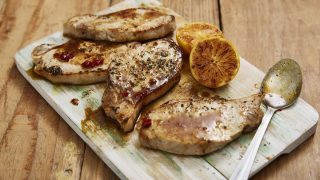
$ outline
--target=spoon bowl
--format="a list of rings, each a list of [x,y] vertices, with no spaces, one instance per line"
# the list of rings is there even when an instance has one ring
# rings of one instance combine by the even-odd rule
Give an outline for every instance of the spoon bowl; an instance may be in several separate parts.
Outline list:
[[[291,59],[282,59],[275,64],[268,72],[264,78],[262,82],[261,91],[264,95],[264,103],[268,106],[272,107],[276,109],[282,109],[287,107],[294,103],[299,96],[301,91],[302,85],[302,75],[300,67],[297,62]]]
[[[267,106],[267,110],[258,129],[245,154],[242,160],[237,166],[235,170],[229,180],[244,180],[248,179],[254,160],[262,140],[273,115],[277,110],[286,108],[292,105],[296,101],[300,94],[302,85],[302,75],[300,67],[297,62],[291,59],[282,59],[273,66],[268,72],[262,81],[261,92],[263,95],[263,103]]]

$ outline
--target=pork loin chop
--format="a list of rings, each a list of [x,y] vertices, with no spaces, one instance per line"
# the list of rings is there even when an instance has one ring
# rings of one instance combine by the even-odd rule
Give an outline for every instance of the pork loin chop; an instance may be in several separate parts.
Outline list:
[[[248,132],[256,128],[262,119],[263,113],[260,109],[260,105],[262,99],[260,95],[254,95],[249,97],[233,100],[228,100],[220,98],[193,99],[170,101],[164,104],[159,107],[142,114],[139,121],[140,132],[139,133],[139,139],[142,146],[150,148],[157,149],[177,154],[190,155],[202,155],[210,153],[221,148],[239,136],[244,132]]]
[[[123,131],[127,132],[132,130],[142,107],[145,105],[161,96],[177,83],[180,79],[180,72],[182,65],[182,59],[181,50],[171,39],[165,38],[142,44],[137,44],[133,49],[118,55],[118,58],[111,62],[108,70],[109,72],[107,78],[107,87],[103,96],[103,102],[102,104],[106,115],[117,122]]]
[[[163,37],[172,32],[173,32],[176,26],[175,21],[175,17],[172,15],[168,15],[153,9],[145,8],[132,8],[104,15],[92,15],[92,14],[77,16],[73,17],[67,21],[64,25],[64,35],[79,38],[91,39],[96,40],[106,40],[114,42],[121,42],[134,41],[149,40]]]
[[[113,59],[122,51],[126,51],[136,44],[136,43],[123,44],[107,43],[87,41],[77,40],[71,40],[61,45],[45,44],[38,46],[33,50],[32,54],[34,65],[34,72],[46,78],[54,83],[81,84],[88,84],[100,82],[104,82],[107,75],[107,69],[112,59]]]

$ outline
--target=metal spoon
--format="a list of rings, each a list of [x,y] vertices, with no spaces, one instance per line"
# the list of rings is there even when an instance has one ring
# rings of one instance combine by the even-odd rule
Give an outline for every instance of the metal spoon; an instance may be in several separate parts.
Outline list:
[[[282,59],[273,66],[268,72],[262,81],[261,92],[264,96],[263,101],[267,108],[267,110],[258,129],[245,154],[243,158],[236,168],[231,177],[230,180],[244,180],[248,179],[253,163],[259,147],[269,123],[274,113],[279,110],[286,108],[292,105],[297,99],[299,97],[302,85],[302,75],[300,67],[297,62],[291,59]]]

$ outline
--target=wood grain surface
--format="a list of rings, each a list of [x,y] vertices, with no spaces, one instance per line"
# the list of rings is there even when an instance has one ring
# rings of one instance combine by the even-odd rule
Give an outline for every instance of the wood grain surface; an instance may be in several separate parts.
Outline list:
[[[221,19],[225,36],[235,44],[241,56],[262,70],[266,72],[271,65],[280,59],[289,57],[297,60],[301,66],[303,74],[303,81],[302,98],[316,108],[319,113],[320,107],[320,43],[320,25],[319,21],[320,13],[319,9],[320,5],[318,0],[295,1],[283,0],[272,0],[268,1],[258,0],[229,0],[227,1],[221,1]],[[320,129],[318,125],[315,135],[291,153],[280,158],[256,175],[253,179],[320,179]]]
[[[117,177],[69,127],[27,82],[18,72],[13,60],[14,52],[31,42],[61,29],[63,21],[74,15],[98,11],[118,2],[103,0],[90,1],[72,0],[65,1],[35,0],[22,1],[16,0],[0,0],[0,52],[1,56],[0,67],[0,131],[0,179],[117,179]],[[289,57],[296,59],[302,67],[304,78],[302,97],[319,111],[320,107],[319,83],[320,79],[320,24],[318,19],[320,5],[317,0],[295,1],[288,1],[236,0],[221,1],[209,0],[179,0],[175,1],[163,0],[163,4],[192,21],[204,21],[218,24],[223,30],[226,37],[234,43],[243,57],[264,71],[268,69],[273,63],[282,58]],[[253,179],[320,179],[320,167],[320,137],[319,128],[316,134],[296,150],[291,153],[280,158],[256,175]]]

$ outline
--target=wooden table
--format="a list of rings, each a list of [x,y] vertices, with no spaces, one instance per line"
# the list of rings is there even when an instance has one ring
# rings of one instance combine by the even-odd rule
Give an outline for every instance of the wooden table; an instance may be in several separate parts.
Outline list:
[[[14,52],[33,41],[62,29],[62,22],[72,15],[95,12],[117,3],[117,1],[99,0],[92,1],[72,0],[30,0],[26,1],[16,0],[0,0],[0,115],[0,179],[58,179],[62,178],[79,179],[119,179],[72,130],[33,88],[26,81],[19,73],[13,61]],[[320,4],[318,0],[293,1],[285,0],[272,0],[268,1],[260,0],[162,0],[163,3],[191,21],[202,21],[214,23],[220,26],[226,37],[234,43],[243,57],[264,71],[281,58],[289,57],[298,61],[302,67],[304,84],[302,92],[302,97],[320,112],[320,42]],[[290,154],[281,157],[256,175],[253,179],[320,179],[320,126],[315,135]]]

